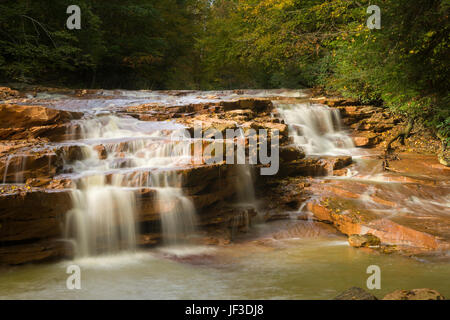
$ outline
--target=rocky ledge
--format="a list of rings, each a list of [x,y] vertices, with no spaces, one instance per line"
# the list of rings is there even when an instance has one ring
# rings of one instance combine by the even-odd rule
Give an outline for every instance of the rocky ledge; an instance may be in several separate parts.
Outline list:
[[[18,264],[43,261],[70,256],[73,252],[72,244],[64,240],[66,214],[72,207],[74,180],[63,171],[63,164],[80,160],[84,155],[83,145],[73,144],[73,140],[78,138],[79,126],[77,121],[85,116],[82,112],[66,111],[39,105],[19,105],[16,100],[0,105],[0,175],[4,183],[0,188],[0,264]],[[162,121],[171,119],[182,124],[189,130],[193,130],[195,122],[202,121],[204,134],[211,128],[224,133],[226,129],[265,129],[270,132],[277,129],[280,134],[280,160],[283,166],[276,179],[292,176],[317,176],[351,163],[351,158],[333,159],[305,158],[304,151],[293,145],[289,139],[287,125],[278,117],[273,117],[274,107],[269,99],[239,98],[225,101],[180,105],[147,104],[123,108],[117,114],[121,116],[130,116],[143,121]],[[197,241],[210,244],[228,244],[237,232],[245,232],[257,214],[253,207],[236,207],[229,204],[235,201],[239,178],[238,173],[240,165],[228,165],[221,163],[210,165],[202,163],[173,170],[181,177],[183,192],[191,198],[199,214],[200,235]],[[158,244],[161,240],[160,215],[177,203],[160,203],[153,188],[141,188],[134,191],[137,195],[137,221],[140,225],[141,234],[138,239],[138,244],[144,246]],[[100,159],[106,158],[111,147],[103,144],[94,147]],[[145,174],[139,173],[139,179],[145,179]]]
[[[287,219],[308,219],[331,225],[348,236],[351,245],[372,250],[379,250],[386,253],[397,252],[416,255],[433,252],[441,255],[450,249],[450,225],[446,216],[433,203],[433,196],[444,197],[448,194],[450,171],[431,156],[402,154],[390,163],[389,171],[378,177],[397,183],[403,188],[398,195],[382,184],[368,181],[361,170],[360,163],[348,156],[330,157],[307,157],[302,149],[293,144],[288,126],[280,116],[270,99],[244,97],[228,99],[213,96],[209,102],[185,104],[166,104],[156,103],[128,106],[117,111],[117,115],[136,118],[142,121],[162,121],[171,120],[183,125],[192,132],[196,122],[202,121],[202,134],[206,136],[211,128],[224,134],[227,129],[241,128],[244,134],[250,129],[265,129],[269,132],[276,130],[280,133],[280,169],[275,176],[259,176],[259,166],[253,166],[260,215],[266,220]],[[63,142],[76,138],[80,129],[76,121],[85,115],[81,112],[65,111],[38,105],[19,105],[15,99],[8,103],[0,105],[0,176],[5,184],[0,189],[0,264],[19,264],[61,258],[72,254],[72,244],[63,241],[65,216],[72,205],[73,181],[62,172],[64,161],[75,161],[83,156],[83,146]],[[181,175],[183,192],[192,199],[199,214],[200,237],[196,240],[202,243],[224,245],[231,242],[236,232],[245,232],[257,214],[253,207],[237,208],[231,204],[236,201],[239,165],[216,164],[212,165],[202,163],[176,169],[176,174]],[[344,122],[352,131],[355,145],[371,151],[365,158],[365,168],[376,175],[382,168],[380,152],[389,137],[404,124],[404,120],[390,115],[382,108],[360,105],[352,100],[320,98],[314,100],[340,109]],[[138,221],[141,232],[137,243],[142,246],[154,245],[161,241],[160,215],[173,204],[159,204],[154,189],[141,187],[137,192]],[[414,205],[415,200],[426,204],[426,210],[417,215],[415,211],[394,216],[390,213],[401,205],[405,207]],[[100,144],[95,147],[99,158],[106,158],[110,149],[108,145]],[[350,181],[345,179],[353,170],[360,173]],[[406,194],[411,201],[402,203],[399,198]],[[202,146],[214,143],[230,143],[213,139]],[[401,151],[410,147],[409,142],[404,146],[395,146]]]

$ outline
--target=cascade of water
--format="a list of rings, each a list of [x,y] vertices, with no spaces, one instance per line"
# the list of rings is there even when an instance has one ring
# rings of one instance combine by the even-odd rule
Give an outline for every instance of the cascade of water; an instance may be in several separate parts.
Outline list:
[[[184,131],[178,127],[169,128],[159,127],[140,127],[137,120],[112,116],[105,116],[81,122],[79,126],[83,156],[81,160],[65,161],[65,170],[74,174],[77,179],[76,187],[72,195],[74,207],[67,215],[66,231],[68,237],[73,236],[76,240],[78,256],[87,256],[105,252],[110,253],[121,249],[132,250],[136,243],[136,207],[135,190],[142,188],[154,188],[157,193],[157,202],[160,210],[163,234],[166,243],[176,243],[195,232],[196,212],[192,201],[182,193],[181,177],[168,169],[190,164],[192,140],[186,138]],[[105,150],[106,155],[100,157],[97,151],[100,144]]]
[[[181,180],[177,173],[169,171],[153,172],[149,177],[148,185],[153,186],[157,192],[157,198],[159,209],[161,213],[161,221],[164,243],[171,245],[178,244],[185,241],[190,236],[194,235],[196,231],[197,215],[195,207],[191,199],[185,196],[181,187]]]
[[[240,162],[245,162],[245,164],[240,164],[236,165],[237,175],[237,194],[239,203],[249,205],[256,208],[256,201],[254,185],[253,181],[252,166],[245,161],[245,159],[240,159]],[[243,143],[245,146],[245,138],[246,140],[244,130],[237,125],[239,129],[239,134],[238,139],[242,140],[238,143]],[[236,157],[240,157],[239,153]]]
[[[12,182],[20,184],[25,182],[24,176],[24,172],[26,168],[27,159],[27,155],[9,155],[7,158],[4,171],[3,174],[3,184],[6,184],[7,180],[8,171],[11,169],[10,167],[12,159],[19,160],[12,163],[15,170],[13,170],[14,174],[14,179]]]
[[[135,200],[134,193],[114,183],[110,185],[106,182],[106,176],[97,175],[83,178],[79,181],[79,186],[72,192],[73,208],[67,215],[66,233],[74,232],[76,240],[76,254],[83,257],[95,255],[101,252],[112,253],[122,249],[125,250],[134,250],[136,243],[135,210]]]
[[[7,175],[10,162],[13,156],[11,155],[10,154],[7,158],[6,164],[5,166],[3,180],[3,184],[7,183],[6,182]]]
[[[289,125],[290,131],[290,136],[294,138],[294,143],[302,147],[307,155],[347,155],[351,153],[350,149],[354,147],[352,139],[341,128],[341,120],[339,110],[333,109],[325,105],[305,103],[299,103],[297,104],[280,104],[277,106],[280,114],[285,121]]]
[[[20,157],[20,169],[16,171],[15,178],[16,183],[24,183],[24,172],[26,168],[27,158],[27,157],[28,156],[24,155]]]

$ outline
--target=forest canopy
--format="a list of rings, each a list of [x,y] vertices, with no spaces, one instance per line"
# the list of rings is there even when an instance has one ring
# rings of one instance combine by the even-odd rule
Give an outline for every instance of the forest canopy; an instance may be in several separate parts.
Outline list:
[[[449,0],[357,0],[163,0],[111,0],[107,1],[71,0],[2,0],[0,6],[0,82],[39,84],[93,88],[158,89],[234,89],[241,88],[318,87],[369,103],[382,103],[395,111],[416,119],[420,119],[447,138],[450,134],[449,58]],[[67,6],[77,4],[81,10],[81,30],[69,30],[66,26]],[[369,15],[366,10],[373,3],[381,8],[381,29],[370,29],[365,25]]]

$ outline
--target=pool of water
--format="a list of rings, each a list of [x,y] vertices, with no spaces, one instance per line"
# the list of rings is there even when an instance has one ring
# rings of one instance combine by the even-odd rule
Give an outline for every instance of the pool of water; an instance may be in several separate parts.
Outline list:
[[[395,255],[382,255],[350,247],[345,238],[334,234],[325,235],[303,237],[286,237],[281,239],[267,238],[263,241],[245,241],[224,247],[196,246],[159,248],[111,256],[96,257],[48,264],[22,266],[0,270],[0,299],[330,299],[349,287],[356,286],[366,288],[366,281],[369,276],[366,272],[368,265],[378,265],[381,270],[381,289],[370,291],[379,298],[396,289],[433,288],[448,297],[450,293],[448,282],[450,278],[450,264],[442,262],[425,262]],[[73,263],[81,267],[81,290],[70,290],[66,288],[67,267]]]

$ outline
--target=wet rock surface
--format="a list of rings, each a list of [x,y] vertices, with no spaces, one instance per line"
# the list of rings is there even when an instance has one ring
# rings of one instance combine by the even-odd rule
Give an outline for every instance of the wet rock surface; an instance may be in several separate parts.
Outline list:
[[[422,289],[402,290],[397,290],[384,296],[382,300],[445,300],[445,297],[435,290],[426,288],[420,288]]]
[[[381,172],[381,162],[376,151],[402,123],[403,119],[391,117],[385,109],[371,106],[361,106],[356,102],[343,99],[317,98],[313,103],[323,103],[340,110],[343,122],[352,133],[355,146],[365,149],[376,147],[362,159],[346,155],[310,155],[292,139],[292,130],[302,131],[301,127],[289,126],[281,116],[274,103],[296,103],[306,98],[267,97],[263,98],[245,97],[245,92],[230,96],[219,92],[206,97],[197,92],[165,92],[165,102],[133,103],[109,107],[117,92],[102,92],[85,90],[81,91],[54,91],[70,96],[72,100],[50,101],[36,100],[44,105],[21,105],[35,101],[13,92],[7,93],[10,100],[0,106],[0,176],[5,184],[0,189],[0,262],[6,264],[20,264],[70,255],[72,248],[57,241],[63,237],[66,214],[72,207],[72,193],[79,179],[72,169],[92,151],[100,162],[113,159],[114,169],[104,176],[109,184],[123,173],[134,187],[139,181],[148,179],[153,169],[127,170],[136,159],[127,159],[127,153],[142,142],[134,137],[131,142],[113,138],[95,140],[91,142],[82,139],[84,118],[107,119],[96,115],[86,106],[95,97],[99,106],[123,119],[139,119],[138,133],[154,130],[151,126],[154,122],[180,125],[192,134],[197,121],[202,121],[202,134],[208,138],[203,147],[216,143],[225,145],[231,141],[219,141],[206,133],[212,129],[225,135],[228,129],[242,129],[244,135],[251,129],[265,129],[270,132],[277,130],[280,134],[280,167],[276,176],[255,176],[257,206],[237,208],[229,204],[239,201],[237,185],[242,182],[237,165],[192,163],[168,169],[180,178],[179,186],[199,211],[200,243],[225,245],[233,242],[237,234],[247,232],[253,220],[305,220],[321,224],[326,223],[349,237],[349,242],[356,247],[378,246],[382,252],[398,252],[417,255],[426,252],[444,252],[449,249],[450,229],[448,218],[445,214],[450,174],[447,167],[441,165],[431,156],[406,153],[400,155],[398,160],[390,162],[390,172]],[[143,228],[136,241],[141,247],[161,243],[162,237],[160,222],[162,213],[171,211],[177,202],[167,203],[159,198],[156,188],[142,186],[133,190],[136,195],[137,221]],[[257,164],[252,170],[254,175],[262,166]],[[146,155],[137,154],[137,159]],[[325,130],[320,123],[319,130]]]
[[[366,247],[379,246],[381,242],[380,239],[373,235],[369,233],[368,234],[360,235],[354,234],[356,235],[350,235],[348,239],[350,245],[357,248],[362,247]]]

